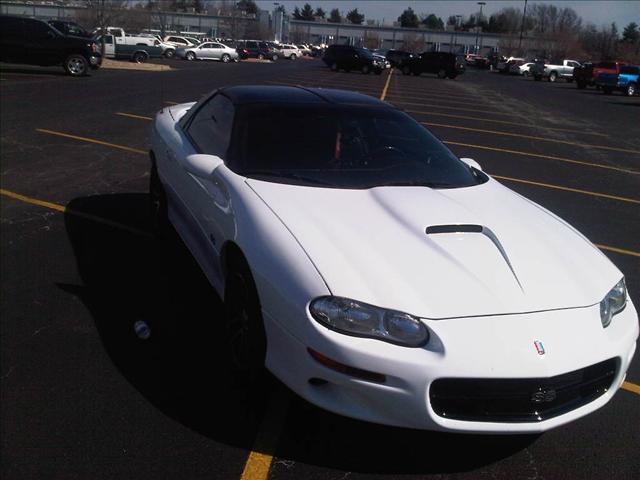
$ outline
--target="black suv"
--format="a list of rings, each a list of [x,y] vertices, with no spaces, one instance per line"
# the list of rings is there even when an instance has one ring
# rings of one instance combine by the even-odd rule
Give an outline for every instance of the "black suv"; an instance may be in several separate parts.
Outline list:
[[[397,66],[405,60],[414,56],[415,55],[410,52],[399,50],[389,50],[386,55],[386,58],[393,67]]]
[[[437,74],[438,78],[443,78],[447,77],[453,79],[457,76],[464,73],[465,69],[465,62],[463,57],[452,53],[440,52],[425,52],[416,57],[404,59],[397,67],[406,75],[412,74],[417,76],[424,72]]]
[[[241,49],[246,50],[246,54],[248,58],[269,59],[275,62],[278,58],[278,55],[274,47],[270,42],[251,40],[237,42],[236,50]]]
[[[338,71],[342,69],[346,71],[355,70],[359,70],[366,75],[372,71],[377,74],[381,74],[385,67],[381,62],[375,59],[371,52],[365,49],[346,45],[331,45],[326,50],[322,59],[326,65],[330,67],[332,71]]]
[[[0,15],[0,61],[11,63],[27,64],[45,66],[62,65],[71,76],[85,76],[90,69],[98,69],[101,63],[101,55],[96,44],[90,39],[63,34],[43,21],[31,18]]]

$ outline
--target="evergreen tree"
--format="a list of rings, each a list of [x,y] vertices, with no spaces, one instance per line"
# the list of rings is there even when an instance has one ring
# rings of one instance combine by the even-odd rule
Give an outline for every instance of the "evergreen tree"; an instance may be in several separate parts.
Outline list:
[[[364,14],[359,13],[357,8],[355,8],[347,13],[346,18],[349,22],[353,24],[360,25],[364,22],[365,16]]]
[[[330,15],[328,19],[328,22],[335,23],[340,23],[342,22],[342,18],[340,13],[338,9],[336,8],[335,8],[331,10]]]
[[[401,27],[412,28],[417,28],[419,25],[419,19],[417,15],[410,6],[409,8],[405,9],[402,14],[398,18],[398,22],[400,22]]]

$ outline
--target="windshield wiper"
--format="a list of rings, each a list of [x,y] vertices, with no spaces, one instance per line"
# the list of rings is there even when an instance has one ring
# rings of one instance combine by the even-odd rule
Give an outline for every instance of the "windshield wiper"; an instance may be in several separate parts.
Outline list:
[[[243,172],[242,175],[250,178],[255,175],[260,176],[264,176],[277,177],[287,179],[293,179],[305,182],[321,185],[330,186],[335,186],[328,182],[314,178],[308,177],[294,173],[286,172],[282,172],[264,171],[258,170],[256,171]]]

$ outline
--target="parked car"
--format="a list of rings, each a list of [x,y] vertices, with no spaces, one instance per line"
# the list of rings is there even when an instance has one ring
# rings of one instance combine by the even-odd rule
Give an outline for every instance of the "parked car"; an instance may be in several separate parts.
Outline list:
[[[622,272],[595,246],[564,221],[481,171],[477,161],[460,159],[416,120],[385,102],[355,92],[276,86],[233,86],[217,90],[198,101],[164,108],[155,116],[151,134],[150,200],[153,224],[161,237],[173,225],[212,286],[211,295],[223,298],[226,314],[212,317],[227,349],[232,379],[258,396],[266,390],[261,382],[264,367],[307,401],[339,414],[371,422],[409,428],[475,433],[539,433],[573,421],[604,406],[620,388],[635,352],[639,330],[638,313],[628,293]],[[296,131],[283,143],[281,132]]]
[[[518,72],[519,74],[527,77],[530,76],[530,71],[531,67],[535,64],[532,62],[528,62],[518,66]]]
[[[164,38],[163,43],[174,46],[176,48],[189,48],[194,47],[200,44],[199,40],[192,38],[190,39],[186,37],[173,35],[169,35]]]
[[[305,44],[301,44],[296,46],[301,53],[306,56],[310,56],[312,52],[310,46]]]
[[[367,75],[372,71],[377,74],[381,74],[385,66],[378,60],[367,50],[363,48],[346,45],[332,45],[328,47],[323,56],[323,61],[331,70],[336,71],[342,69],[348,72],[352,70],[358,70]]]
[[[375,51],[370,51],[370,52],[376,61],[385,69],[391,68],[391,63],[387,60],[385,56]]]
[[[628,66],[620,66],[620,74],[608,73],[599,73],[596,80],[596,84],[600,87],[604,94],[610,94],[615,91],[620,91],[629,96],[637,95],[639,91],[640,81],[639,77],[640,73],[640,67],[638,66],[626,65]]]
[[[274,44],[270,42],[254,40],[239,41],[236,48],[241,48],[247,51],[248,58],[267,59],[274,61],[278,60],[279,56]]]
[[[407,51],[397,50],[389,50],[385,56],[389,63],[394,67],[398,66],[403,60],[414,57],[413,53]]]
[[[574,60],[566,60],[566,59],[561,62],[553,62],[545,63],[544,69],[541,73],[537,68],[534,74],[534,80],[540,80],[545,77],[550,82],[555,82],[559,79],[564,79],[569,82],[573,82],[573,74],[574,68],[579,67],[580,63]]]
[[[610,73],[616,75],[620,73],[620,68],[629,64],[623,61],[608,61],[595,64],[590,62],[583,64],[579,67],[574,68],[573,77],[578,89],[583,89],[589,86],[595,86],[597,76],[601,73]]]
[[[102,59],[99,49],[95,42],[91,39],[63,34],[44,21],[25,17],[0,15],[0,61],[4,62],[45,66],[61,65],[70,76],[84,76],[92,69],[99,69]]]
[[[296,45],[288,44],[281,44],[276,47],[276,51],[279,57],[283,58],[287,58],[291,60],[294,60],[303,56],[302,50],[301,52]]]
[[[247,49],[243,47],[239,46],[238,47],[237,44],[235,49],[238,54],[240,60],[245,60],[245,59],[249,58],[249,53]]]
[[[96,37],[96,42],[100,45],[104,39],[104,50],[103,54],[105,58],[124,59],[137,63],[143,63],[152,58],[159,58],[163,56],[163,50],[161,46],[138,45],[133,45],[118,43],[116,43],[114,36],[110,34],[102,36]]]
[[[176,55],[179,57],[188,60],[218,60],[224,63],[227,63],[231,61],[237,61],[239,58],[239,54],[235,49],[221,43],[213,42],[205,42],[196,47],[184,48],[179,48]]]
[[[432,73],[437,74],[438,78],[448,78],[453,79],[465,72],[465,63],[463,57],[452,53],[440,52],[424,52],[418,56],[404,59],[398,66],[404,75],[412,74],[418,76],[423,73]]]

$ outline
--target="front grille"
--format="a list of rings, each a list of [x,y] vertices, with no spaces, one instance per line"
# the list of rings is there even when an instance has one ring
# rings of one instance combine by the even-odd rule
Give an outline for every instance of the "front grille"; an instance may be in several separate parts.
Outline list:
[[[610,387],[615,378],[618,362],[613,358],[591,366],[564,374],[547,378],[501,379],[445,378],[434,380],[430,389],[431,406],[437,415],[446,418],[469,421],[492,422],[537,422],[558,416],[591,402],[605,393]]]

